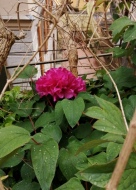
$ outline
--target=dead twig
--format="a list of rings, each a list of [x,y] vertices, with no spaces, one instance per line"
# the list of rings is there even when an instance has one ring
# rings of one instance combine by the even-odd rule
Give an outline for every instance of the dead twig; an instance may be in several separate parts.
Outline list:
[[[41,48],[42,48],[49,38],[57,25],[58,22],[60,17],[61,17],[64,7],[65,9],[66,3],[67,0],[65,0],[62,5],[61,8],[61,9],[57,18],[53,18],[55,17],[50,13],[50,17],[51,15],[53,19],[53,23],[54,23],[51,30],[50,31],[46,37],[43,42],[38,48],[36,52],[34,53],[26,64],[24,64],[24,65],[16,74],[16,71],[14,72],[10,79],[8,79],[6,84],[3,89],[0,95],[0,101],[1,101],[5,91],[6,91],[7,88],[19,75],[26,67],[26,66],[30,64],[30,63],[33,59],[38,53]],[[33,1],[37,2],[35,0]]]

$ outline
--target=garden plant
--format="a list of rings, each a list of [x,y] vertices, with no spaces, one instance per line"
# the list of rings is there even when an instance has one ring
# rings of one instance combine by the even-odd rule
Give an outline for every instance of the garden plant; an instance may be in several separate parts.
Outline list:
[[[72,72],[62,67],[50,69],[34,82],[33,77],[37,72],[36,68],[28,63],[22,70],[22,67],[15,76],[22,79],[29,79],[31,90],[21,90],[19,86],[14,87],[8,91],[3,90],[1,98],[0,108],[0,178],[3,184],[3,189],[22,190],[102,190],[106,188],[112,190],[112,188],[107,187],[120,155],[124,142],[129,131],[129,126],[136,108],[136,77],[135,73],[136,61],[135,49],[136,39],[136,22],[127,16],[121,16],[116,13],[114,20],[109,29],[112,36],[112,41],[115,46],[104,51],[112,52],[114,60],[120,59],[123,63],[114,69],[109,69],[99,60],[97,56],[95,57],[101,66],[101,68],[96,70],[95,77],[88,79],[85,74],[81,77],[74,76]],[[123,174],[119,177],[121,178],[118,182],[117,190],[136,190],[136,155],[135,136],[130,136],[128,143],[130,154],[127,155],[129,159],[123,169]],[[122,60],[127,60],[129,65],[125,66]],[[131,137],[134,140],[130,148]],[[99,4],[106,1],[97,1]],[[126,157],[124,153],[122,160]]]

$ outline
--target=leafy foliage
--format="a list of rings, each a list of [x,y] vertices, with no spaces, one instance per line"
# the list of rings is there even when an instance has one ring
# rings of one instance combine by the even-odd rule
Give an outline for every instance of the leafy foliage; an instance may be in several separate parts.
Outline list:
[[[50,96],[40,98],[35,91],[35,87],[33,84],[32,90],[20,92],[20,87],[15,87],[11,90],[6,92],[0,104],[1,108],[0,113],[0,177],[8,176],[3,182],[5,186],[10,187],[14,190],[47,190],[51,189],[62,190],[82,190],[86,189],[95,190],[100,190],[104,189],[111,176],[127,133],[115,89],[109,77],[103,69],[96,72],[96,80],[86,79],[87,92],[80,92],[76,98],[67,99],[63,99],[56,102],[53,102]],[[110,28],[112,32],[114,44],[120,42],[120,45],[111,49],[115,58],[126,56],[130,58],[132,63],[136,64],[135,48],[136,42],[136,33],[135,35],[136,23],[127,17],[123,17],[114,21]],[[110,72],[119,90],[123,104],[127,121],[130,122],[136,106],[136,82],[135,69],[122,66],[115,70]],[[132,190],[136,188],[135,182],[136,174],[136,168],[135,163],[136,157],[135,146],[132,153],[119,185],[118,190]],[[18,77],[25,79],[31,79],[37,72],[34,67],[28,66]],[[104,0],[96,0],[96,6],[108,2]],[[92,11],[93,5],[88,3],[88,12]]]
[[[126,57],[126,55],[130,59],[132,64],[136,64],[135,52],[136,36],[136,32],[135,34],[136,28],[136,23],[129,18],[125,16],[120,18],[119,18],[113,22],[110,28],[112,32],[113,38],[113,40],[116,44],[119,40],[120,42],[120,43],[119,47],[115,47],[110,49],[109,51],[112,51],[114,57]]]
[[[0,143],[0,166],[3,176],[9,173],[13,174],[4,180],[5,185],[13,188],[13,190],[19,190],[25,187],[24,189],[49,190],[52,185],[52,188],[57,190],[65,189],[69,190],[74,189],[85,189],[87,185],[92,190],[104,189],[109,180],[112,173],[126,135],[126,131],[121,111],[120,110],[116,93],[114,88],[107,74],[103,70],[96,73],[98,79],[94,81],[88,79],[87,86],[87,91],[79,93],[77,97],[69,100],[65,99],[59,101],[54,104],[50,98],[40,98],[35,93],[35,91],[21,92],[18,86],[6,92],[1,103],[2,108],[0,112],[1,116]],[[127,120],[130,121],[136,106],[136,99],[135,94],[136,88],[134,70],[126,67],[122,67],[114,71],[110,72],[117,85],[122,98],[124,108]],[[135,153],[132,154],[119,186],[119,190],[130,189],[132,183],[135,188],[134,182],[135,176]],[[130,172],[133,177],[131,184],[126,179]],[[20,176],[16,179],[16,170]]]

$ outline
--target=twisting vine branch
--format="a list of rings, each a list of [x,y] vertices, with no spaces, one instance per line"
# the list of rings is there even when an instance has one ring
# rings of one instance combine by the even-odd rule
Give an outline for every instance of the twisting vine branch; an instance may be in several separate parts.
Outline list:
[[[120,106],[120,107],[122,114],[125,126],[127,131],[129,130],[129,129],[126,119],[123,107],[121,98],[119,92],[118,88],[113,78],[108,70],[98,58],[93,52],[90,48],[91,53],[93,54],[95,58],[106,72],[110,78],[112,82],[117,93],[118,98]]]

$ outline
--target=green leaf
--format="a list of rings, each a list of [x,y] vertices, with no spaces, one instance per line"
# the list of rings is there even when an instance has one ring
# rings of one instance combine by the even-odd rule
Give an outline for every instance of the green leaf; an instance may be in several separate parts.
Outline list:
[[[105,190],[105,188],[101,188],[93,185],[90,190]]]
[[[34,66],[28,65],[21,73],[18,77],[18,78],[27,79],[34,77],[34,75],[36,75],[38,71],[37,70]]]
[[[88,142],[83,145],[77,150],[76,154],[80,154],[78,153],[83,152],[91,149],[97,146],[106,142],[108,141],[102,140],[98,140],[100,139],[96,140],[93,140],[89,142]]]
[[[119,68],[115,71],[110,72],[110,73],[114,80],[119,90],[120,90],[124,87],[126,87],[131,88],[136,86],[135,79],[136,81],[136,76],[134,74],[134,69],[125,67],[121,67]],[[104,78],[105,83],[104,84],[105,88],[107,88],[111,90],[114,90],[113,84],[112,84],[111,80],[108,75],[105,75]]]
[[[36,117],[40,115],[44,110],[46,106],[44,102],[37,102],[34,104],[33,111],[31,117]]]
[[[123,104],[126,117],[129,121],[131,120],[134,112],[136,108],[136,95],[133,95],[131,96],[127,99],[123,99]]]
[[[6,175],[4,171],[0,169],[0,177],[6,176]]]
[[[62,136],[62,133],[60,127],[55,124],[49,124],[45,126],[44,127],[41,131],[42,133],[46,135],[50,138],[52,138],[59,143],[60,140]]]
[[[118,190],[135,190],[136,188],[136,180],[135,182],[136,176],[136,163],[135,165],[136,161],[136,153],[132,153],[130,157],[125,170],[121,179],[119,186],[118,185]]]
[[[30,138],[30,135],[28,131],[22,128],[15,126],[11,126],[7,127],[0,129],[0,158],[1,158],[7,155],[16,149],[24,145],[29,142]]]
[[[80,153],[79,155],[75,155],[73,154],[67,149],[62,148],[60,151],[58,163],[59,163],[59,167],[62,173],[65,177],[68,180],[73,177],[74,177],[75,173],[77,173],[78,169],[77,171],[76,165],[78,168],[78,166],[83,164],[85,163],[87,159],[85,155],[86,154]]]
[[[106,71],[103,69],[99,70],[97,70],[95,74],[96,75],[98,79],[102,79],[104,75],[105,73],[106,75]]]
[[[65,115],[68,121],[69,125],[73,128],[78,122],[82,114],[85,107],[85,106],[84,102],[82,98],[77,98],[73,100],[69,100],[65,99],[61,101],[64,112]]]
[[[32,182],[32,183],[25,180],[23,180],[17,183],[13,186],[12,190],[40,190],[40,187],[38,183],[36,182]]]
[[[15,102],[10,104],[10,107],[13,112],[22,117],[27,117],[31,114],[33,107],[32,107],[34,103],[34,102],[32,99],[31,101]]]
[[[58,101],[55,106],[55,116],[56,124],[59,125],[62,123],[64,114],[62,106],[61,101]]]
[[[98,105],[96,100],[94,96],[87,92],[80,92],[77,97],[78,99],[80,97],[84,100],[88,101],[92,103],[92,105]]]
[[[131,56],[131,59],[134,65],[136,65],[136,54],[134,50]]]
[[[51,138],[49,136],[39,132],[40,133],[36,133],[33,137],[33,138],[37,143],[41,144],[45,142]],[[33,141],[31,141],[31,145],[32,143],[35,144],[35,142]]]
[[[107,163],[107,154],[104,152],[102,152],[98,154],[88,158],[88,160],[91,166],[92,165],[99,165]]]
[[[107,114],[107,112],[99,107],[95,106],[88,108],[84,113],[86,116],[91,117],[97,119],[102,119],[108,117]]]
[[[76,176],[81,180],[89,182],[96,186],[103,188],[105,188],[105,187],[109,180],[111,176],[111,175],[116,163],[116,161],[114,161],[109,163],[98,165],[97,164],[90,167],[84,170],[77,173]]]
[[[21,121],[14,124],[18,126],[19,126],[25,129],[31,133],[33,130],[34,132],[34,128],[30,120],[23,120],[25,121]]]
[[[58,144],[52,139],[47,140],[47,141],[40,145],[33,145],[32,148],[31,154],[32,162],[34,169],[35,173],[40,184],[42,190],[49,190],[53,179],[55,174],[56,167],[58,156],[59,151],[58,148]]]
[[[115,105],[110,102],[107,101],[100,98],[96,97],[96,99],[101,108],[97,107],[92,107],[86,110],[85,115],[86,115],[93,118],[99,119],[94,123],[93,127],[98,130],[115,134],[124,135],[126,134],[126,130],[123,119],[121,112]]]
[[[116,42],[117,42],[127,27],[132,26],[130,25],[134,25],[135,22],[131,21],[128,17],[124,16],[126,17],[122,17],[114,21],[110,27],[111,31],[112,29],[113,41]]]
[[[82,144],[82,142],[77,139],[75,138],[77,137],[72,136],[68,139],[68,143],[67,148],[71,153],[75,155],[75,154],[79,148]]]
[[[79,179],[92,183],[92,184],[101,188],[105,188],[111,176],[116,163],[116,160],[106,164],[97,164],[87,168],[77,173],[76,175]],[[132,153],[130,157],[125,170],[122,177],[118,187],[118,190],[135,190],[136,186],[135,180],[136,178],[136,158],[136,153]]]
[[[88,123],[80,124],[73,132],[76,138],[81,139],[82,139],[90,135],[92,131],[92,129],[89,122]]]
[[[123,144],[124,142],[124,138],[120,135],[108,133],[107,134],[101,137],[101,139],[109,141]]]
[[[134,24],[132,25],[134,26],[130,26],[125,32],[123,37],[124,41],[125,42],[129,42],[136,39],[136,23]]]
[[[13,167],[17,165],[21,162],[22,162],[22,161],[24,157],[24,150],[23,152],[20,148],[17,152],[16,150],[14,154],[12,152],[11,155],[9,154],[5,157],[1,159],[0,160],[0,164],[1,168],[9,167]]]
[[[107,161],[110,162],[111,161],[118,156],[121,150],[122,146],[122,144],[114,143],[115,142],[110,142],[109,144],[108,142],[107,151],[106,149],[107,157]]]
[[[108,51],[113,52],[113,57],[122,57],[126,55],[127,54],[127,50],[125,49],[123,49],[119,47],[116,47],[112,48]]]
[[[40,127],[44,127],[43,126],[53,122],[55,121],[55,117],[54,112],[48,113],[50,112],[46,112],[44,113],[36,120],[35,125],[36,128]]]
[[[30,166],[28,162],[27,164],[25,163],[24,163],[21,169],[21,175],[22,179],[28,181],[28,182],[32,182],[32,178],[33,180],[35,178],[35,174],[33,169],[31,165]]]
[[[84,188],[81,183],[78,179],[74,177],[75,178],[72,178],[67,182],[61,186],[54,190],[84,190]]]

